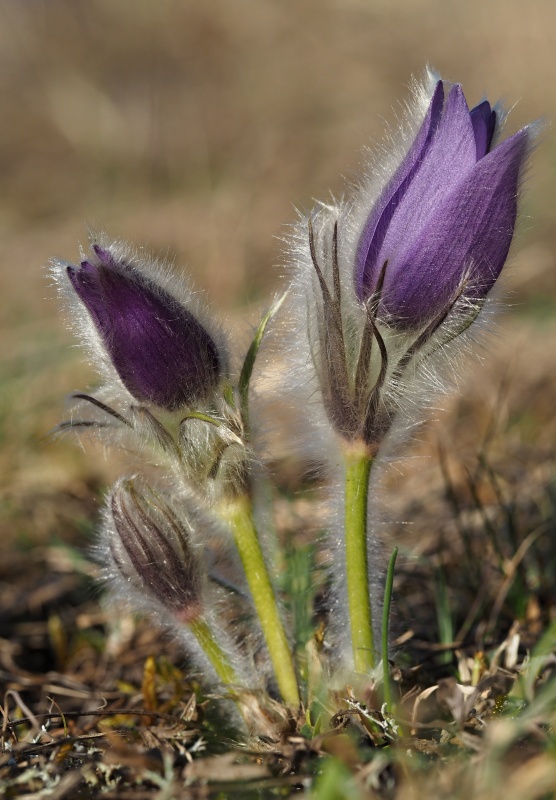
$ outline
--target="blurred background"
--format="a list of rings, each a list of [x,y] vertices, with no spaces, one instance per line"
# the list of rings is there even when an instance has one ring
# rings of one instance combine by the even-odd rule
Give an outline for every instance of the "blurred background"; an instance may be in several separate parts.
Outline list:
[[[529,178],[507,289],[510,303],[479,369],[471,368],[446,413],[409,455],[427,456],[421,470],[409,469],[401,491],[392,492],[391,504],[400,518],[418,520],[423,483],[441,486],[436,445],[445,441],[455,489],[485,436],[496,445],[508,492],[537,480],[542,493],[552,479],[556,388],[556,323],[553,312],[556,289],[556,142],[549,122],[556,117],[556,10],[552,0],[467,0],[210,0],[4,0],[0,5],[0,325],[0,532],[2,547],[25,555],[38,542],[72,541],[80,545],[89,541],[100,494],[115,468],[98,447],[81,450],[75,442],[50,440],[46,434],[64,415],[64,396],[96,380],[75,344],[44,268],[51,256],[78,260],[78,243],[87,244],[87,226],[105,227],[110,235],[142,243],[187,269],[225,316],[251,324],[281,281],[279,236],[296,211],[344,187],[342,175],[354,174],[362,147],[380,135],[408,95],[410,75],[420,75],[428,62],[446,78],[463,83],[470,104],[501,97],[512,110],[507,128],[511,133],[535,118],[547,121]]]

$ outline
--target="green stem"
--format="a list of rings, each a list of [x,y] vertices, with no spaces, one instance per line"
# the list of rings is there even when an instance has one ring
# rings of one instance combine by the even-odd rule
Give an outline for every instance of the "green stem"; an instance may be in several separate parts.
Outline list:
[[[366,451],[351,451],[345,454],[346,483],[345,488],[345,560],[349,619],[355,672],[366,674],[373,669],[375,664],[375,657],[368,575],[367,536],[367,504],[369,480],[372,460]]]
[[[390,558],[388,566],[383,606],[382,627],[382,653],[384,684],[384,701],[388,710],[391,711],[392,705],[392,695],[389,670],[388,649],[389,651],[389,618],[392,594],[395,564],[399,548],[395,547]]]
[[[230,686],[238,683],[237,677],[226,655],[218,644],[207,622],[203,618],[199,618],[188,623],[191,630],[222,683]]]
[[[299,706],[300,700],[296,675],[294,668],[292,654],[282,621],[279,614],[276,600],[255,527],[253,523],[250,501],[247,497],[239,497],[229,504],[225,511],[225,516],[233,531],[235,541],[242,563],[269,653],[280,692],[285,703],[293,707]]]

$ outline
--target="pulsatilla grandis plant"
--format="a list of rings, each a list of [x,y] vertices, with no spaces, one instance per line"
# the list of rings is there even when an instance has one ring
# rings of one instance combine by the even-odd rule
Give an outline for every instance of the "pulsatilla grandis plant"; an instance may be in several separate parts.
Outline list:
[[[108,496],[98,549],[108,593],[170,630],[200,667],[207,684],[227,694],[251,730],[308,706],[307,660],[294,658],[291,627],[268,550],[254,491],[263,467],[249,419],[249,388],[259,346],[269,323],[282,338],[288,373],[303,376],[318,426],[326,431],[331,482],[341,513],[330,537],[336,556],[331,559],[329,617],[324,639],[328,646],[312,649],[319,662],[320,696],[347,685],[388,685],[387,605],[391,586],[385,579],[381,545],[373,535],[373,509],[368,500],[372,467],[380,453],[412,427],[473,339],[493,302],[492,290],[505,264],[514,233],[520,187],[534,137],[531,125],[503,139],[504,111],[485,100],[470,110],[460,87],[429,74],[423,84],[416,83],[399,131],[365,159],[361,177],[342,200],[320,205],[296,223],[286,240],[291,284],[262,320],[236,375],[223,331],[190,288],[162,264],[102,235],[77,265],[53,261],[57,281],[71,304],[75,327],[101,371],[105,384],[93,394],[77,393],[71,419],[60,427],[91,431],[136,453],[134,474],[119,481]]]

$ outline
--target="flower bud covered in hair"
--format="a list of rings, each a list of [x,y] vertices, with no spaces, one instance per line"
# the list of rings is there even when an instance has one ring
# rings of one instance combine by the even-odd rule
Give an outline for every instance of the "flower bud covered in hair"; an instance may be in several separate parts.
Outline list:
[[[132,480],[118,482],[109,500],[108,513],[110,522],[108,534],[108,548],[115,569],[136,592],[158,603],[179,622],[191,622],[202,613],[202,574],[198,560],[191,546],[189,534],[183,524],[168,505],[151,493],[140,493]]]
[[[106,351],[121,381],[134,398],[170,411],[202,401],[214,391],[225,368],[225,358],[213,338],[193,313],[146,271],[121,254],[118,247],[103,248],[95,243],[92,256],[77,266],[66,266],[67,274],[73,288],[86,309]]]

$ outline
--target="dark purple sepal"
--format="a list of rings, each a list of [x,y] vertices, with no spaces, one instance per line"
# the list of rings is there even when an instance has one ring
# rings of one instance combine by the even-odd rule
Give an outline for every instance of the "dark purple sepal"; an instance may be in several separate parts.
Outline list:
[[[377,293],[379,276],[386,263],[387,267],[376,316],[402,330],[420,330],[447,307],[464,282],[466,296],[482,299],[497,279],[508,253],[515,225],[520,172],[527,155],[529,131],[525,129],[491,150],[498,116],[486,100],[469,111],[461,86],[453,84],[444,102],[443,85],[440,81],[434,90],[426,117],[410,150],[370,213],[357,246],[354,268],[355,293],[360,302],[366,302]]]
[[[221,373],[221,359],[213,339],[191,312],[165,290],[151,281],[129,264],[115,261],[109,251],[97,246],[94,250],[100,264],[83,261],[79,268],[67,267],[67,274],[77,294],[87,309],[120,378],[130,393],[137,399],[172,411],[182,406],[189,406],[209,395],[218,383]]]
[[[490,103],[485,100],[470,111],[470,115],[476,142],[476,157],[478,161],[485,156],[490,150],[496,125],[497,117],[496,111],[491,109]]]
[[[494,285],[506,260],[515,228],[520,171],[526,156],[529,132],[524,129],[505,141],[479,161],[476,165],[434,212],[420,229],[407,238],[408,244],[392,263],[389,282],[383,293],[382,302],[384,309],[400,329],[417,329],[441,312],[462,282],[466,284],[465,295],[477,299],[483,298]]]
[[[356,293],[359,299],[364,301],[370,298],[375,290],[378,278],[384,264],[388,261],[389,267],[385,291],[398,270],[390,268],[399,260],[398,253],[420,230],[430,216],[476,163],[476,148],[474,132],[467,104],[460,85],[453,85],[442,108],[443,93],[440,81],[430,103],[430,118],[436,122],[427,135],[426,146],[419,148],[419,156],[407,174],[400,191],[396,192],[388,206],[387,214],[382,217],[379,233],[370,243],[361,283],[358,282],[360,263],[357,255],[355,265]]]
[[[429,146],[440,120],[444,98],[444,90],[442,81],[437,81],[427,112],[415,139],[395,173],[385,188],[371,212],[363,230],[357,247],[355,267],[355,288],[358,299],[363,302],[372,294],[383,265],[379,263],[378,256],[390,222]]]

